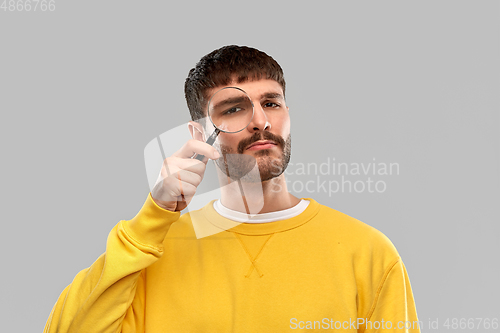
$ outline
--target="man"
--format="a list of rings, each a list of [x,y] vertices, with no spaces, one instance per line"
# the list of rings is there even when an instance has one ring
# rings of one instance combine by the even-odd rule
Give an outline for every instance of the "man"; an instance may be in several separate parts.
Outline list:
[[[119,222],[109,234],[106,251],[91,267],[80,272],[60,296],[49,317],[44,332],[149,332],[275,332],[332,329],[354,332],[373,332],[385,329],[395,332],[420,332],[409,280],[403,263],[392,243],[377,230],[353,218],[320,204],[311,198],[297,198],[287,191],[284,171],[290,158],[291,144],[289,112],[285,102],[285,83],[281,68],[271,57],[256,49],[234,46],[226,46],[207,55],[191,70],[185,84],[186,97],[193,121],[188,125],[193,139],[164,161],[160,179],[140,211],[132,220]],[[207,116],[207,104],[213,94],[225,87],[236,87],[243,90],[253,102],[253,117],[246,127],[238,133],[220,133],[214,147],[204,141],[214,127],[207,121],[198,121]],[[210,202],[202,209],[181,215],[180,211],[187,207],[203,177],[208,158],[216,160],[220,173],[229,177],[228,170],[242,167],[245,161],[254,161],[259,171],[259,180],[238,176],[221,189],[221,199]],[[194,220],[218,230],[206,237],[196,238]],[[261,207],[259,214],[248,216],[248,207]],[[202,161],[196,160],[195,155],[204,155]],[[230,160],[231,154],[243,159]]]

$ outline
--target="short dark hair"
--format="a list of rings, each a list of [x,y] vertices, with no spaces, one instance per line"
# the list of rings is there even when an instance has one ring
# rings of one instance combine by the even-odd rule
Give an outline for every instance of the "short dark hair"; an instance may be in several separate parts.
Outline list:
[[[192,120],[197,120],[206,116],[203,110],[211,96],[207,96],[209,89],[227,85],[234,80],[238,83],[254,80],[265,79],[273,79],[281,85],[285,95],[285,81],[283,71],[279,64],[270,56],[259,50],[246,46],[228,45],[215,50],[201,58],[194,68],[190,70],[185,82],[185,96]]]

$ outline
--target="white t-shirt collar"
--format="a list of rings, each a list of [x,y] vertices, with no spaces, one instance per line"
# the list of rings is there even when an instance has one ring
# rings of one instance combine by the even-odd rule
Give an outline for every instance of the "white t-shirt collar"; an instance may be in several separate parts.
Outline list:
[[[264,223],[271,222],[288,219],[298,215],[304,211],[309,204],[308,200],[301,199],[298,204],[290,208],[283,210],[273,212],[258,214],[248,214],[233,210],[223,206],[219,199],[213,202],[214,209],[222,216],[226,218],[237,222],[252,223]]]

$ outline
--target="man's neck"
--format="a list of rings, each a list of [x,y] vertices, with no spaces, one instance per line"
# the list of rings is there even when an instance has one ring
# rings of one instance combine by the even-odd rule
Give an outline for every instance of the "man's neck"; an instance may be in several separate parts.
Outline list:
[[[221,203],[226,207],[233,210],[249,214],[266,213],[284,210],[293,207],[299,203],[300,199],[294,196],[288,192],[284,172],[281,175],[268,181],[252,183],[241,181],[232,181],[229,185],[221,187]]]

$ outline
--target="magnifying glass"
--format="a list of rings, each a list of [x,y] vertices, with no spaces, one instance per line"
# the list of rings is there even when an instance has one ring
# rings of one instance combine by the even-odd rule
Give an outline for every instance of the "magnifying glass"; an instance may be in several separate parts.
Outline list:
[[[208,103],[207,109],[208,117],[215,128],[215,130],[205,143],[212,145],[220,132],[229,133],[238,133],[247,127],[252,120],[254,113],[254,109],[253,104],[249,96],[242,89],[235,87],[225,87],[213,94]],[[204,155],[198,155],[194,158],[201,161],[204,157]]]

